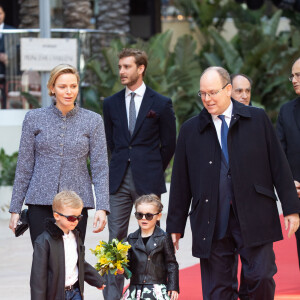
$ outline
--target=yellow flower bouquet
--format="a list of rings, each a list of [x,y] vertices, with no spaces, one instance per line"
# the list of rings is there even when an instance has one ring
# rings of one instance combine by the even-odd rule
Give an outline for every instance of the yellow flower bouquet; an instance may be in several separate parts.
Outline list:
[[[107,275],[109,270],[111,274],[117,275],[118,270],[122,271],[124,268],[125,277],[130,278],[132,274],[128,268],[128,263],[129,261],[127,257],[128,251],[132,246],[127,242],[122,242],[117,239],[113,239],[111,242],[107,242],[101,241],[99,243],[94,250],[90,249],[92,253],[96,256],[98,260],[95,268],[99,273],[102,277],[106,273]]]

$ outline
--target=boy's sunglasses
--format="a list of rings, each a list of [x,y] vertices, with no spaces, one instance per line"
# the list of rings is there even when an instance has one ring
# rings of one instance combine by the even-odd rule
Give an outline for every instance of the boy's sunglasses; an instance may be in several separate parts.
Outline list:
[[[56,211],[53,211],[59,215],[64,217],[67,218],[68,221],[71,222],[75,222],[76,220],[80,221],[82,219],[83,215],[73,216],[74,215],[68,216],[67,216]]]
[[[137,220],[139,220],[143,219],[144,215],[146,219],[147,220],[149,221],[153,219],[154,215],[158,215],[159,213],[159,212],[155,214],[149,213],[144,214],[139,212],[135,212],[135,216]]]

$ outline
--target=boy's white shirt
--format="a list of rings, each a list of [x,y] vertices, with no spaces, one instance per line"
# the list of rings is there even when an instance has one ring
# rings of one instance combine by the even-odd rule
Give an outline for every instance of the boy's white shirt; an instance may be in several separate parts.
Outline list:
[[[71,230],[67,235],[66,232],[63,236],[64,247],[65,261],[65,286],[69,286],[74,284],[78,279],[78,268],[77,263],[78,261],[77,244],[75,236]]]

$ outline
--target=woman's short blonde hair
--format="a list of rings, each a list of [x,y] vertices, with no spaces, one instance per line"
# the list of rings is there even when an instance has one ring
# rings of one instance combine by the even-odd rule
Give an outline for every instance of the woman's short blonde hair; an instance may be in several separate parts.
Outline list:
[[[67,190],[59,193],[55,196],[53,201],[52,206],[53,211],[58,211],[66,207],[72,208],[75,209],[82,208],[83,206],[83,202],[79,195],[73,191],[69,191]]]
[[[71,65],[65,64],[59,64],[51,70],[50,75],[50,77],[47,84],[48,91],[48,95],[53,96],[53,94],[51,90],[54,86],[57,78],[61,75],[64,74],[73,74],[75,75],[77,79],[77,83],[79,83],[80,79],[77,69]]]

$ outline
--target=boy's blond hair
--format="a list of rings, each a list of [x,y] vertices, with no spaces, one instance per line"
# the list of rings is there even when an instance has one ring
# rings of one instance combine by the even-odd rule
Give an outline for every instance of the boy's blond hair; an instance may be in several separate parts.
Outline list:
[[[81,198],[73,191],[69,191],[67,190],[59,193],[55,196],[53,201],[52,206],[53,211],[58,211],[63,208],[68,207],[76,209],[78,208],[82,208],[83,206],[83,202]]]

